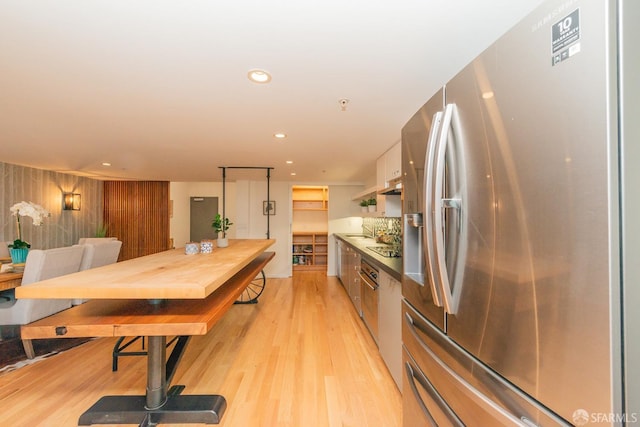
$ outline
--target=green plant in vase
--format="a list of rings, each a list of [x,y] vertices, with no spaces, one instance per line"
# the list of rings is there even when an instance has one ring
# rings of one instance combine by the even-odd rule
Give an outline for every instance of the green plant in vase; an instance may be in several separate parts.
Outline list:
[[[233,223],[227,218],[222,218],[221,214],[216,214],[216,216],[212,223],[212,226],[218,235],[217,242],[217,247],[224,247],[228,246],[228,240],[226,237],[226,232]]]
[[[368,211],[371,212],[375,212],[376,210],[377,201],[376,198],[370,198],[368,201]]]
[[[360,201],[361,210],[364,212],[366,212],[368,209],[368,200],[366,199],[364,199]]]

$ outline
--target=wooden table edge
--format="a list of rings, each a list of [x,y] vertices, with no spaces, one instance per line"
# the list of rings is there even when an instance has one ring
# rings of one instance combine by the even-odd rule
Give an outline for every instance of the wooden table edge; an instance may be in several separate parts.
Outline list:
[[[205,335],[235,301],[249,284],[275,255],[275,252],[263,252],[229,279],[219,288],[205,299],[168,299],[154,305],[145,300],[93,300],[21,327],[21,339],[97,337],[191,335]]]

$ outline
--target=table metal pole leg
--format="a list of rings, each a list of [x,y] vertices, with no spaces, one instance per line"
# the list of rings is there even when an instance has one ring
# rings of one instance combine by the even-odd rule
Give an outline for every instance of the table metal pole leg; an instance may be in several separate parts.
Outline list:
[[[166,336],[148,336],[147,382],[146,397],[146,409],[152,410],[157,409],[163,406],[167,399],[167,394],[166,371],[165,367],[166,363]]]

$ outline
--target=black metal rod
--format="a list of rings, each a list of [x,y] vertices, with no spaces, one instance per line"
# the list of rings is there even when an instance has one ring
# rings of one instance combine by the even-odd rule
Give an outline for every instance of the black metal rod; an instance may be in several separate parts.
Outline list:
[[[267,201],[268,205],[271,202],[270,197],[270,171],[275,168],[271,167],[240,166],[219,166],[220,169],[222,169],[223,187],[222,192],[222,220],[224,221],[226,210],[225,212],[226,200],[226,169],[243,169],[266,170],[267,172]],[[270,218],[269,211],[267,211],[267,231],[266,235],[268,240],[270,237]],[[227,235],[223,231],[223,236]]]
[[[222,194],[223,192],[222,199],[222,238],[226,237],[226,232],[224,229],[224,223],[226,216],[226,168],[222,166],[222,173],[223,183]]]
[[[225,169],[223,168],[230,169],[250,169],[259,170],[270,169],[274,169],[274,167],[264,167],[244,166],[221,166],[218,168]]]
[[[271,201],[270,198],[270,168],[267,168],[267,205],[269,206]],[[267,239],[270,239],[270,210],[267,210],[267,234],[266,232]]]

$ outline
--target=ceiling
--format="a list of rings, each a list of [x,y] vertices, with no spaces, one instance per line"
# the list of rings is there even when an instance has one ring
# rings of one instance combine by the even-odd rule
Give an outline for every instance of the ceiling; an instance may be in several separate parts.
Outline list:
[[[400,139],[400,129],[429,96],[486,47],[539,4],[542,0],[424,0],[366,1],[324,0],[320,1],[108,0],[0,0],[0,161],[103,179],[128,179],[184,181],[221,181],[220,166],[273,167],[272,180],[306,183],[365,183],[375,176],[375,159]],[[273,76],[269,85],[249,82],[247,73],[252,68],[266,69]],[[253,179],[236,170],[228,172],[227,179]],[[288,136],[278,141],[273,135],[281,131]],[[348,99],[344,112],[339,100]]]

